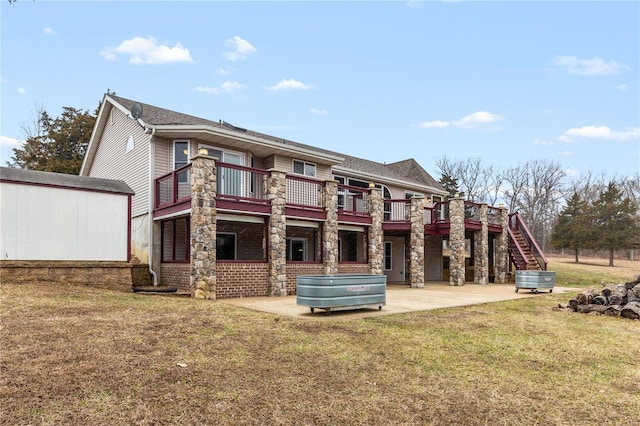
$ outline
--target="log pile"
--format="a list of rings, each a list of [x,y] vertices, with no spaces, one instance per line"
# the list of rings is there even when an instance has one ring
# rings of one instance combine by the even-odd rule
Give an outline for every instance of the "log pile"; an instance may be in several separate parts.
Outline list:
[[[570,309],[575,312],[586,313],[590,313],[594,312],[612,316],[620,316],[626,318],[640,320],[640,274],[634,280],[624,284],[612,285],[603,284],[602,290],[588,289],[579,294],[565,305],[561,304],[557,307],[563,309]]]

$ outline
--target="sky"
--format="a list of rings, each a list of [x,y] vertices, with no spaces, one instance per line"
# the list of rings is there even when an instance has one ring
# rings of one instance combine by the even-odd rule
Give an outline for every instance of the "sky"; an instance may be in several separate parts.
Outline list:
[[[14,4],[1,0],[0,125],[1,162],[3,167],[25,135],[22,129],[34,120],[36,109],[43,108],[55,118],[65,105],[94,112],[107,89],[125,98],[213,120],[224,120],[240,127],[350,155],[387,163],[414,158],[437,179],[436,161],[446,156],[454,161],[480,157],[486,164],[506,168],[541,159],[556,162],[575,179],[589,172],[617,178],[640,172],[640,1],[613,2],[546,1],[474,2],[470,1],[318,2],[150,2],[62,2],[17,0]]]

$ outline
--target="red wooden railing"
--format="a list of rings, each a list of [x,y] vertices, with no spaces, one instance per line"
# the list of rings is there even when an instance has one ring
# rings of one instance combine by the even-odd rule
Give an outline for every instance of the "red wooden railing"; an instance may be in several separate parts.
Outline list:
[[[338,212],[340,213],[352,215],[367,216],[370,214],[369,201],[371,189],[342,184],[338,184]]]
[[[522,219],[518,212],[509,215],[509,229],[514,230],[518,230],[523,235],[528,246],[542,271],[547,269],[548,262],[544,254],[538,245],[535,239]]]
[[[156,179],[155,184],[155,207],[158,208],[173,205],[191,198],[190,174],[191,164],[189,164],[162,176]]]
[[[300,176],[292,175],[286,175],[286,202],[287,206],[315,209],[324,209],[324,197],[323,192],[324,182],[317,180]]]

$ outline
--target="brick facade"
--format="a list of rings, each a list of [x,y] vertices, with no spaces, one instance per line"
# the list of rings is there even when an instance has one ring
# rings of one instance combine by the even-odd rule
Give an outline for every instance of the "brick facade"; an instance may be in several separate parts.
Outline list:
[[[160,284],[161,286],[176,287],[180,293],[190,293],[190,285],[189,285],[191,273],[191,265],[187,263],[161,263]]]
[[[287,294],[291,295],[296,294],[296,279],[298,275],[320,275],[324,274],[324,266],[320,263],[287,263],[286,271],[287,281]]]
[[[268,286],[269,266],[267,262],[217,262],[217,282],[216,297],[220,299],[227,298],[248,297],[269,296],[269,291]]]

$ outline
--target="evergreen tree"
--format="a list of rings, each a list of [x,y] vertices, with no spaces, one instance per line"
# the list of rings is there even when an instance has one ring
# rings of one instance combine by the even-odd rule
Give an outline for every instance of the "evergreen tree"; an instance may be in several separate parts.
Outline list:
[[[601,249],[605,249],[609,251],[609,266],[614,266],[614,250],[619,249],[630,248],[638,243],[638,234],[640,234],[640,227],[636,214],[638,209],[628,196],[623,198],[623,195],[614,182],[610,182],[607,187],[593,204],[592,211],[592,222],[594,233],[593,243],[595,248]]]
[[[55,119],[49,116],[46,111],[40,111],[37,123],[39,130],[28,136],[23,146],[13,149],[12,162],[6,163],[11,167],[16,167],[34,170],[73,174],[78,174],[91,136],[96,117],[88,112],[65,106],[61,115]]]
[[[457,193],[459,193],[459,188],[458,179],[447,173],[442,173],[439,183],[443,186],[445,190],[447,190],[452,198]]]
[[[589,210],[587,203],[581,197],[577,192],[574,192],[567,204],[558,215],[558,218],[553,230],[552,239],[552,244],[555,249],[564,248],[574,251],[575,262],[579,264],[579,251],[587,246],[590,238],[590,230],[588,214]]]

